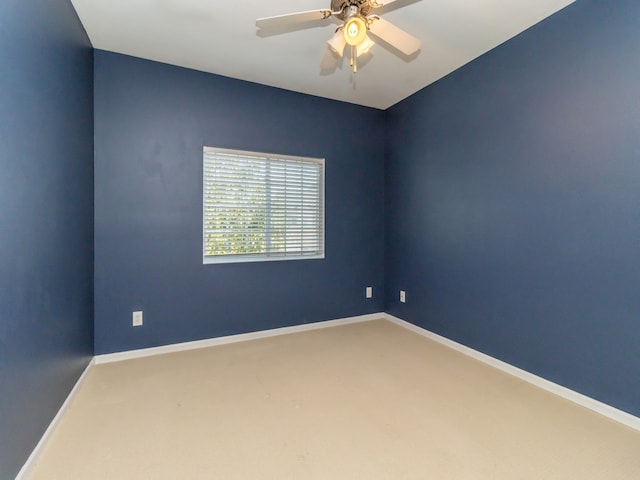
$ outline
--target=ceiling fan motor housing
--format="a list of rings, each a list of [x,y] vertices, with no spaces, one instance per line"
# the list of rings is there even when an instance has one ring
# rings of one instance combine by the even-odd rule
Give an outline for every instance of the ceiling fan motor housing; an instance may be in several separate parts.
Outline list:
[[[331,10],[334,12],[341,12],[336,17],[343,21],[347,19],[350,15],[351,9],[348,7],[356,7],[358,12],[361,16],[366,17],[371,12],[372,8],[372,4],[370,0],[332,0],[331,5]]]

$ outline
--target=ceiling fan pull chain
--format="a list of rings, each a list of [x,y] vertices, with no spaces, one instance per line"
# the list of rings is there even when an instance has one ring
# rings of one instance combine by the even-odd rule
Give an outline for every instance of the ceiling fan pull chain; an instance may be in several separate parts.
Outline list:
[[[357,72],[357,47],[354,46],[353,49],[356,50],[355,53],[354,58],[353,73],[356,74]]]
[[[350,66],[354,68],[353,69],[354,74],[357,73],[357,58],[356,47],[354,46],[350,46]]]

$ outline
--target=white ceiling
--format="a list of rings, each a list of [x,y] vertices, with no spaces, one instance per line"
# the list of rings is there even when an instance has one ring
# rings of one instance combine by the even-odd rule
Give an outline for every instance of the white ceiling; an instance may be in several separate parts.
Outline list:
[[[372,47],[370,60],[354,77],[347,60],[332,73],[321,72],[320,64],[327,51],[326,43],[337,26],[329,20],[321,26],[270,36],[259,36],[254,22],[258,18],[309,10],[330,8],[330,0],[170,0],[71,0],[95,48],[111,51],[323,97],[382,109],[386,109],[568,5],[575,0],[398,0],[392,5],[376,10],[377,14],[420,39],[423,46],[416,58],[402,59],[380,44]]]

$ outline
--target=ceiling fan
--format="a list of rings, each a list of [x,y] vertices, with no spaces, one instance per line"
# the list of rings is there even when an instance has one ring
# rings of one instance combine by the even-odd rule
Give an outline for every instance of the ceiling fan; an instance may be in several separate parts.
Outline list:
[[[350,57],[350,64],[355,74],[357,71],[357,58],[369,52],[374,43],[369,34],[385,42],[407,56],[414,55],[420,48],[420,41],[416,38],[377,15],[372,13],[377,9],[395,2],[397,0],[331,0],[331,8],[301,12],[258,19],[256,23],[257,27],[264,30],[291,26],[292,25],[332,19],[341,23],[327,43],[332,52],[342,57],[347,51]]]

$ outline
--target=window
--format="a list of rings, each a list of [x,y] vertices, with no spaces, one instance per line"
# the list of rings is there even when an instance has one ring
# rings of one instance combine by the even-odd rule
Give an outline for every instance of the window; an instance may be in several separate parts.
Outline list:
[[[204,147],[203,156],[203,263],[217,263],[324,258],[324,159],[319,159],[265,154]]]

